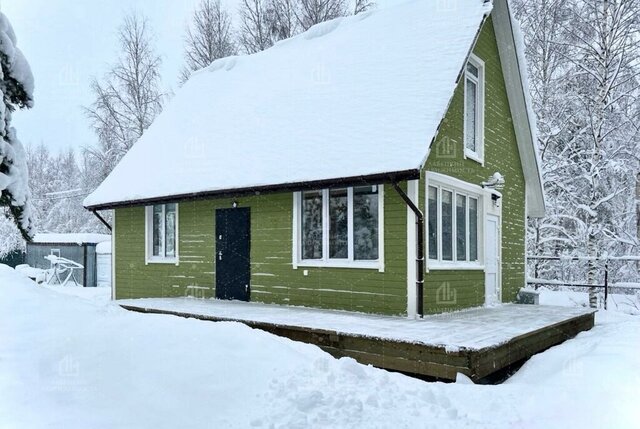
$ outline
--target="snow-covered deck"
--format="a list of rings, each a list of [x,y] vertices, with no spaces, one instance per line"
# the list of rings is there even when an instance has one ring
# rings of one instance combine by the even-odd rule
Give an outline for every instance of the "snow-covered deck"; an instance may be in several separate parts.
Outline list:
[[[567,339],[593,326],[593,310],[580,308],[507,304],[493,307],[475,308],[458,312],[427,316],[418,320],[399,317],[373,315],[341,311],[207,299],[181,298],[148,298],[116,301],[123,307],[135,311],[170,314],[216,321],[236,321],[294,339],[316,344],[333,354],[351,356],[361,361],[383,367],[411,372],[405,362],[417,356],[420,361],[411,365],[417,373],[447,378],[460,371],[475,378],[480,378]],[[404,359],[404,363],[392,362],[395,358]]]
[[[178,312],[201,316],[214,317],[227,320],[267,323],[280,326],[292,326],[351,334],[360,336],[409,342],[434,346],[445,346],[449,350],[467,349],[476,350],[503,344],[518,336],[586,314],[591,314],[593,310],[578,308],[508,304],[492,307],[483,307],[445,314],[426,316],[422,319],[416,320],[401,317],[385,316],[321,309],[208,299],[180,298],[145,298],[147,299],[119,300],[121,306]]]

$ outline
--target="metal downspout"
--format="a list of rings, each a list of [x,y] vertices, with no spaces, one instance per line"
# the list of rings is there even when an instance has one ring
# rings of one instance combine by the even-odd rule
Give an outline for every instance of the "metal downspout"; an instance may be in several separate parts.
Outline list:
[[[423,213],[400,187],[397,182],[392,182],[393,187],[410,209],[414,212],[416,220],[416,242],[417,246],[416,253],[416,306],[417,312],[420,318],[424,316],[423,307],[424,285],[424,276],[425,270],[424,261],[424,234],[425,226]]]
[[[104,224],[111,233],[112,229],[112,228],[110,224],[95,210],[91,210],[91,211],[100,221],[100,222]]]

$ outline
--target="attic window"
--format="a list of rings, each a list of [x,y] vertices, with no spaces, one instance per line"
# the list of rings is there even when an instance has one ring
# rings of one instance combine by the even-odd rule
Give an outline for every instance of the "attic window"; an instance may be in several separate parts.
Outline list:
[[[483,133],[484,129],[484,62],[472,53],[465,69],[464,98],[464,151],[465,157],[483,163],[484,147],[484,137]]]
[[[294,194],[294,266],[317,266],[371,268],[382,270],[383,248],[383,202],[381,185],[368,185],[364,186],[299,192]]]

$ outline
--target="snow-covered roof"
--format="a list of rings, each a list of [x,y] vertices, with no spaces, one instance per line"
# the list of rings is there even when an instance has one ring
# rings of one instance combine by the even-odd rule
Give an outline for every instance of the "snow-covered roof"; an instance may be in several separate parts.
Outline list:
[[[221,59],[193,75],[168,104],[152,125],[107,178],[83,203],[92,208],[115,206],[121,203],[159,200],[164,197],[178,196],[370,175],[419,169],[428,154],[428,148],[447,109],[461,71],[484,17],[491,11],[491,4],[480,0],[466,0],[464,6],[420,0],[407,2],[381,10],[319,24],[302,34],[255,55]]]
[[[112,252],[112,245],[111,241],[105,241],[98,243],[96,246],[96,253],[99,254],[111,254]]]
[[[111,236],[106,234],[88,233],[71,233],[67,234],[47,233],[37,233],[33,239],[33,243],[68,244],[82,244],[87,243],[92,244],[99,243],[111,240]]]

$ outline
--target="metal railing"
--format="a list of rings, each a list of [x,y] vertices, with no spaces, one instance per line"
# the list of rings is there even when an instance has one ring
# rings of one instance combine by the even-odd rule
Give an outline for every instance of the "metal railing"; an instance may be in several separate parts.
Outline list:
[[[531,278],[527,277],[527,284],[535,287],[542,286],[560,286],[584,288],[600,288],[604,289],[604,309],[607,309],[610,290],[612,288],[635,289],[632,287],[627,287],[610,284],[610,266],[614,261],[627,262],[637,262],[640,266],[640,256],[601,257],[573,257],[542,255],[531,255],[526,258],[533,261],[557,261],[566,262],[577,261],[586,262],[590,264],[595,262],[604,264],[599,270],[602,274],[603,282],[601,283],[578,282],[558,280],[542,279],[537,278],[537,271],[536,278]]]

